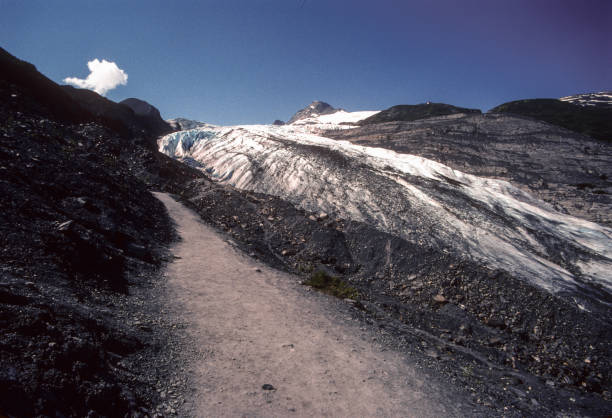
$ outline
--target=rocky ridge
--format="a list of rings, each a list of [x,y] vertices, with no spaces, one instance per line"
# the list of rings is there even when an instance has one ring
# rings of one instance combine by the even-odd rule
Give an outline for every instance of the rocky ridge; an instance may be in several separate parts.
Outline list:
[[[158,110],[144,101],[129,101],[137,99],[128,99],[127,103],[116,103],[90,90],[76,88],[69,86],[60,86],[68,95],[74,99],[77,104],[89,112],[94,115],[96,121],[110,129],[121,134],[124,138],[143,137],[156,137],[171,132],[172,129],[161,117]],[[130,105],[135,107],[139,111],[137,113]]]

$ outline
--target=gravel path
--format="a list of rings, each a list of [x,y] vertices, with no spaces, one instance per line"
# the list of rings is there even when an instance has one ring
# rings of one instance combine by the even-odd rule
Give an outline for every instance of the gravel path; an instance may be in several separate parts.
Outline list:
[[[429,380],[423,372],[411,367],[405,357],[380,345],[375,339],[376,334],[351,319],[344,302],[312,292],[298,283],[297,279],[250,259],[232,247],[215,231],[201,222],[199,216],[165,194],[155,194],[166,205],[182,239],[172,250],[177,260],[168,266],[168,299],[184,316],[190,338],[202,354],[191,360],[195,394],[182,413],[197,416],[462,416],[475,413],[450,387],[443,388]]]

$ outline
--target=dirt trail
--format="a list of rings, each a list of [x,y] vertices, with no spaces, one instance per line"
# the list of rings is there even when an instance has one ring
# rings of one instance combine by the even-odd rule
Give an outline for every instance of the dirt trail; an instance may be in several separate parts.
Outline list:
[[[182,313],[191,337],[203,355],[193,360],[195,395],[186,413],[196,416],[390,416],[463,416],[474,413],[453,391],[433,384],[424,373],[411,367],[402,355],[384,348],[374,340],[375,334],[351,319],[343,302],[311,292],[290,276],[252,260],[236,250],[211,228],[202,223],[197,215],[165,194],[157,193],[157,197],[166,205],[182,239],[172,250],[177,259],[167,268],[169,300]],[[272,385],[275,390],[263,390],[262,385]]]

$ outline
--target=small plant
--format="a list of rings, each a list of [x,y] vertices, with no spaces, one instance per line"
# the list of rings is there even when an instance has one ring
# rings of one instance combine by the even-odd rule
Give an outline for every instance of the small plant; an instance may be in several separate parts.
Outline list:
[[[460,367],[460,368],[465,376],[474,376],[474,371],[472,366],[463,366],[465,367]]]
[[[358,299],[359,295],[356,289],[352,287],[342,280],[336,277],[331,276],[324,272],[319,270],[312,274],[310,278],[303,283],[304,284],[319,290],[325,293],[342,299],[346,298],[356,300]]]
[[[311,273],[313,270],[314,269],[312,265],[311,264],[303,263],[305,264],[300,263],[297,267],[298,272],[303,273]]]

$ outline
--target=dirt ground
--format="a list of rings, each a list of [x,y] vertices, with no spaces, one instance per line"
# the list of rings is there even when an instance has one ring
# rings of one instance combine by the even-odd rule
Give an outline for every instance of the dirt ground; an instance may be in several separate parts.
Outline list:
[[[181,240],[172,250],[176,260],[167,267],[168,299],[174,307],[176,314],[185,315],[187,329],[194,344],[199,346],[199,354],[192,361],[195,395],[181,413],[198,416],[433,416],[455,416],[478,415],[479,411],[459,392],[432,380],[422,371],[410,365],[410,359],[379,344],[374,334],[347,315],[345,305],[327,296],[313,295],[294,278],[251,259],[236,250],[210,227],[203,224],[198,215],[172,199],[169,195],[157,193],[176,223]]]

